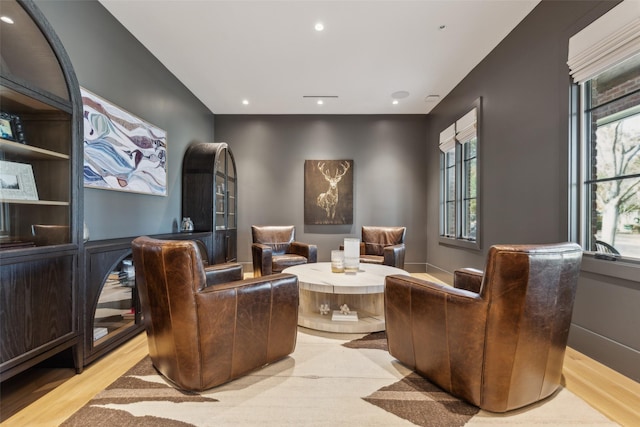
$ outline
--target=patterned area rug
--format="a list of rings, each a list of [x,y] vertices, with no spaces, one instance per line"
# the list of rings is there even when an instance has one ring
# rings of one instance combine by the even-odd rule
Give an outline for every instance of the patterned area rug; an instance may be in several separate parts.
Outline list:
[[[506,415],[488,413],[451,396],[399,364],[386,352],[386,338],[383,332],[364,336],[317,334],[301,329],[296,350],[290,357],[229,383],[201,393],[184,392],[176,389],[155,371],[149,357],[145,358],[62,424],[67,427],[84,426],[158,426],[302,426],[445,426],[508,425],[601,426],[616,425],[576,396],[564,389],[539,404]]]

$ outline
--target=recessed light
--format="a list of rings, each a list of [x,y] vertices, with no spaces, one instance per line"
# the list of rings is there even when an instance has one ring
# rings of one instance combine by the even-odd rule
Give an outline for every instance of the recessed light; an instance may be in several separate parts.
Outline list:
[[[319,23],[316,23],[314,28],[315,28],[316,31],[320,32],[324,30],[324,26],[322,22],[317,22]]]
[[[394,99],[401,99],[406,98],[411,94],[407,91],[397,91],[393,93],[392,92],[391,97]]]
[[[392,104],[395,105],[396,105],[400,102],[396,99],[394,100],[393,100]]]
[[[1,16],[0,19],[2,21],[9,24],[13,24],[14,22],[10,17],[6,16]]]
[[[320,100],[317,100],[317,105],[323,105],[323,103],[324,103],[322,99],[318,99]]]
[[[242,102],[243,105],[249,105],[249,101],[246,99],[245,98]]]

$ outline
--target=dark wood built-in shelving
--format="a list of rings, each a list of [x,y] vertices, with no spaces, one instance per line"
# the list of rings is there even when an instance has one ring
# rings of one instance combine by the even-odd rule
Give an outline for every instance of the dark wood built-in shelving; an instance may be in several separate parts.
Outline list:
[[[29,165],[38,195],[27,201],[19,197],[20,183],[0,193],[0,380],[4,380],[58,353],[71,349],[77,372],[82,370],[82,350],[79,317],[80,310],[79,273],[81,269],[82,233],[82,107],[78,83],[69,59],[56,35],[42,14],[31,0],[1,0],[0,15],[12,17],[16,24],[0,22],[0,107],[4,118],[12,116],[10,131],[0,137],[0,158],[7,170],[0,172],[10,176],[16,164]],[[48,225],[57,228],[55,240],[33,235],[33,225]]]
[[[237,178],[235,162],[233,155],[227,144],[223,143],[197,143],[190,146],[185,153],[183,161],[182,182],[182,216],[191,218],[194,224],[194,231],[209,231],[214,233],[214,242],[211,263],[237,262]]]

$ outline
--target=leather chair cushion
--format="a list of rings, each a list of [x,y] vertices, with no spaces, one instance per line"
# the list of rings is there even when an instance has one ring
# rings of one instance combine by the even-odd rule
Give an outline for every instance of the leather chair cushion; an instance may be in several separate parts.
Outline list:
[[[272,268],[273,272],[280,272],[286,268],[293,266],[307,263],[307,258],[305,257],[293,254],[286,254],[282,255],[274,255],[272,259]]]
[[[365,245],[365,254],[371,255],[384,256],[384,247],[403,243],[404,232],[404,228],[400,227],[372,227],[362,226],[362,240]]]
[[[360,261],[364,263],[378,264],[382,265],[384,261],[384,257],[383,256],[371,255],[361,255],[360,257]]]

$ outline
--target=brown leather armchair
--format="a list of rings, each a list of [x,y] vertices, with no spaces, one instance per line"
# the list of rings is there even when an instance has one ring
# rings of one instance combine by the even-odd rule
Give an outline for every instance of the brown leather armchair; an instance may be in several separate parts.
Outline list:
[[[280,272],[286,268],[296,265],[317,262],[317,246],[312,244],[308,244],[295,241],[295,226],[260,226],[252,225],[252,237],[253,241],[252,248],[253,267],[254,277],[264,276]]]
[[[559,386],[582,255],[581,247],[572,243],[545,245],[492,246],[489,251],[484,274],[478,270],[464,269],[454,272],[454,287],[429,282],[408,276],[387,276],[385,286],[385,317],[389,351],[392,356],[448,392],[488,411],[505,412],[536,402],[552,394]]]
[[[180,388],[187,390],[204,390],[232,380],[260,367],[283,358],[294,351],[296,342],[299,292],[297,276],[285,274],[273,275],[266,278],[229,281],[238,277],[238,265],[230,265],[228,270],[221,264],[208,269],[206,274],[195,243],[189,240],[179,241],[157,240],[143,235],[132,242],[136,279],[151,359],[157,370]]]
[[[406,227],[391,227],[363,226],[362,230],[360,262],[369,263],[382,264],[404,269],[405,249],[404,240],[406,231]]]

